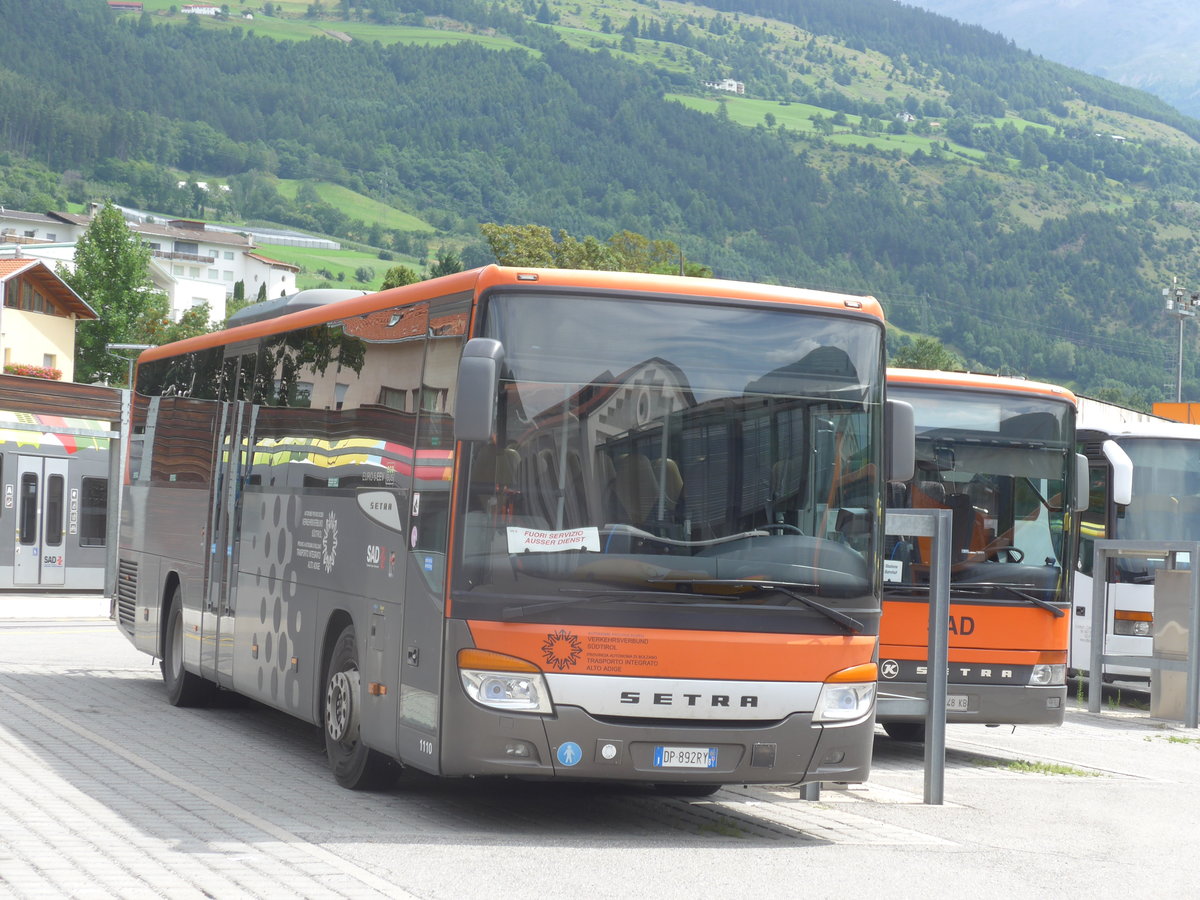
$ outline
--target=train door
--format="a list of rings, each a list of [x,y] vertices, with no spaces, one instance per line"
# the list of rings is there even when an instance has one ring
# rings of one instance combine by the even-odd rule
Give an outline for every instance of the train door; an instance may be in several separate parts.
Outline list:
[[[67,551],[65,540],[67,461],[22,455],[18,457],[17,487],[17,520],[14,577],[14,586],[47,586],[64,585],[66,579]]]

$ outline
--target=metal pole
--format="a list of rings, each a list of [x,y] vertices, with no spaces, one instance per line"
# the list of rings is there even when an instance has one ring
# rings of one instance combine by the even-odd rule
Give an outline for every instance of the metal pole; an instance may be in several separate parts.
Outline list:
[[[1103,548],[1096,546],[1094,551],[1092,574],[1093,581],[1090,630],[1090,650],[1088,692],[1088,711],[1097,714],[1101,709],[1103,677],[1103,659],[1107,618],[1107,555]]]
[[[943,804],[944,788],[949,616],[952,510],[937,510],[934,521],[935,526],[931,552],[926,722],[924,797],[925,804],[938,805]]]
[[[1186,694],[1185,726],[1189,728],[1197,728],[1200,715],[1200,568],[1200,543],[1196,543],[1189,553],[1190,599],[1190,624]]]
[[[1180,317],[1178,328],[1178,359],[1176,389],[1176,403],[1182,403],[1182,381],[1183,359],[1184,333],[1184,318]]]

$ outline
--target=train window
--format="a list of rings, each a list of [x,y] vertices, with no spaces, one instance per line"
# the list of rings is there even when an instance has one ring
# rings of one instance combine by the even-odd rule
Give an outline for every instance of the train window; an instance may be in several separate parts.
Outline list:
[[[38,540],[38,526],[39,479],[36,474],[29,472],[21,474],[18,537],[20,544],[28,546],[36,544]]]
[[[64,501],[64,488],[65,480],[62,475],[54,474],[48,476],[46,480],[45,537],[45,544],[50,547],[56,547],[61,546],[63,537]]]
[[[106,538],[108,502],[108,482],[106,478],[84,477],[81,481],[80,523],[79,532],[81,546],[106,546]]]

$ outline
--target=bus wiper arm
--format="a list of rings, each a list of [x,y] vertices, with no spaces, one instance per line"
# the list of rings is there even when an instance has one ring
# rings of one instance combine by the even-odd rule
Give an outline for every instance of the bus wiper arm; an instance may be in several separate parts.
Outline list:
[[[952,584],[952,591],[956,590],[963,591],[975,588],[1000,589],[1050,612],[1058,619],[1066,615],[1063,609],[1034,595],[1018,589],[1011,584],[974,582],[969,584]]]
[[[764,591],[775,590],[824,615],[842,626],[852,633],[861,633],[865,626],[859,621],[837,609],[828,606],[798,591],[811,589],[816,586],[809,584],[784,582],[753,579],[720,579],[667,577],[660,579],[647,579],[652,582],[689,583],[693,585],[722,585],[751,588]]]

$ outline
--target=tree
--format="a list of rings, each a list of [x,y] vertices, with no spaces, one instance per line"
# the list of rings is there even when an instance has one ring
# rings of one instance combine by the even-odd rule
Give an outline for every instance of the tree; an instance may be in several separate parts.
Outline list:
[[[420,276],[410,267],[403,265],[398,265],[389,268],[385,274],[381,288],[383,290],[415,283],[421,280]]]
[[[936,338],[922,335],[915,338],[909,343],[900,348],[891,361],[891,365],[898,367],[934,370],[956,371],[963,368],[964,362],[957,354],[947,348]]]
[[[435,261],[430,267],[428,274],[429,279],[463,271],[462,263],[457,253],[443,246],[436,252]]]
[[[505,226],[490,223],[479,226],[500,265],[677,274],[683,269],[683,274],[699,277],[712,277],[711,268],[702,264],[684,261],[680,248],[672,241],[650,240],[642,235],[627,230],[616,233],[604,243],[591,236],[578,240],[561,229],[556,235],[547,227],[534,225]]]
[[[155,289],[149,275],[150,247],[131,232],[121,212],[107,201],[77,242],[73,271],[61,265],[57,269],[60,277],[96,311],[98,319],[82,322],[77,326],[75,372],[78,382],[124,383],[127,378],[127,361],[108,353],[107,343],[158,343],[148,338],[161,332],[168,307],[166,296]]]

